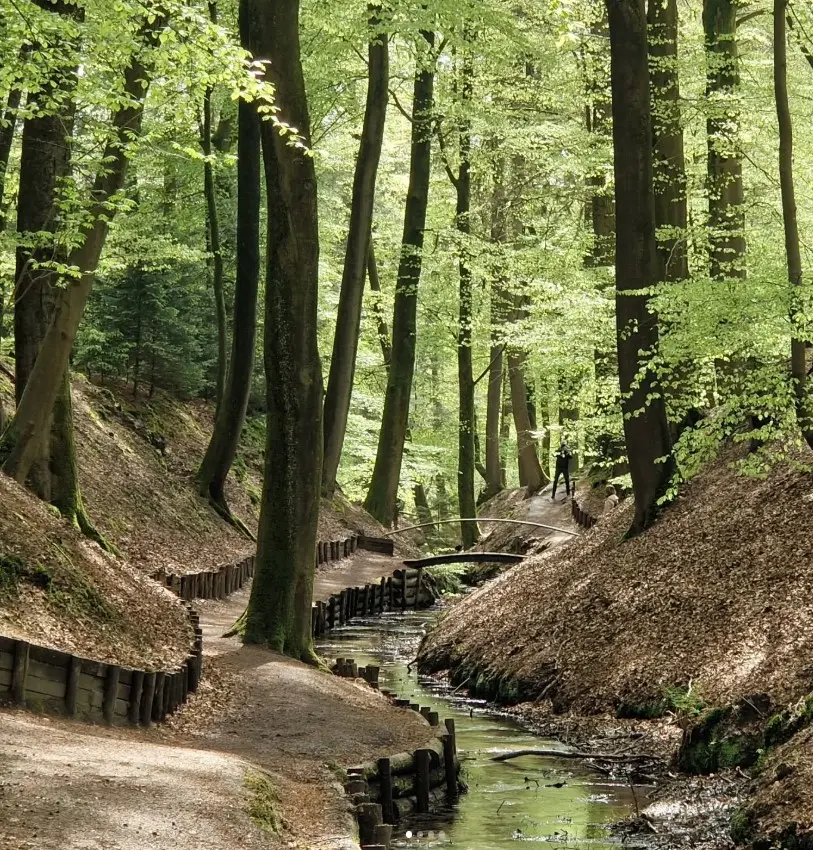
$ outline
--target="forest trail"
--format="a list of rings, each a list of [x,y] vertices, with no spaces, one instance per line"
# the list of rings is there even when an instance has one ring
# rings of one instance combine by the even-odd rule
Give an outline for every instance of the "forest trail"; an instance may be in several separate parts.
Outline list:
[[[572,520],[570,498],[560,489],[554,502],[551,498],[552,485],[548,484],[536,495],[525,499],[525,489],[507,490],[493,498],[484,509],[483,520],[489,517],[523,520],[554,526],[579,533],[580,529]],[[500,524],[489,524],[484,521],[481,525],[482,535],[474,549],[482,551],[495,551],[518,552],[532,554],[541,550],[544,543],[544,548],[555,548],[575,538],[571,535],[531,526]]]
[[[103,729],[8,712],[0,713],[0,845],[6,850],[50,848],[66,850],[136,850],[146,845],[155,850],[232,850],[236,847],[350,848],[353,825],[335,769],[424,745],[433,736],[426,721],[415,713],[396,708],[365,685],[330,675],[258,647],[243,647],[237,639],[221,637],[244,610],[250,593],[245,589],[223,602],[198,602],[204,634],[205,676],[198,694],[164,727],[148,731]],[[268,772],[280,799],[278,809],[287,827],[279,837],[261,833],[246,815],[252,797],[244,782],[253,765]],[[379,556],[343,560],[338,568],[317,575],[316,598],[326,598],[336,586],[373,580],[396,569],[400,561]]]

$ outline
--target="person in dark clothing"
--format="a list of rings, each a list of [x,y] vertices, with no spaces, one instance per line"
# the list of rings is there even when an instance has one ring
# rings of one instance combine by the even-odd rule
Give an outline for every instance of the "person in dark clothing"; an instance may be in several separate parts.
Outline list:
[[[572,452],[564,440],[562,440],[558,449],[555,455],[555,474],[551,499],[554,500],[560,476],[564,476],[567,497],[570,495],[570,490],[569,467],[572,456]]]

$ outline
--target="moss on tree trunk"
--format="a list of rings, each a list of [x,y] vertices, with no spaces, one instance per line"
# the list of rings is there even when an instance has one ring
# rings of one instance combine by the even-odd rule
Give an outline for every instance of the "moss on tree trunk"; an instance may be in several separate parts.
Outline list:
[[[264,122],[261,129],[268,209],[266,298],[264,348],[268,411],[264,483],[261,506],[255,574],[246,618],[245,641],[262,644],[304,661],[312,658],[311,611],[322,466],[322,376],[317,341],[318,267],[319,253],[316,181],[313,157],[279,133],[271,122]],[[271,61],[267,73],[275,87],[280,119],[297,128],[305,145],[310,148],[309,122],[299,43],[299,0],[249,0],[259,26],[258,50]]]

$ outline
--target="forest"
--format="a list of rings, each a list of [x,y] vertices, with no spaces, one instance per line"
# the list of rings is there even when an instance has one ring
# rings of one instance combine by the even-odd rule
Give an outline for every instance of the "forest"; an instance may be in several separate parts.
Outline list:
[[[683,735],[677,758],[683,771],[704,734],[716,745],[723,728],[706,712],[726,705],[725,735],[770,764],[768,741],[729,707],[757,701],[763,720],[813,691],[802,660],[813,612],[797,608],[813,553],[806,530],[813,448],[813,4],[804,0],[0,0],[0,635],[61,651],[93,648],[86,620],[89,586],[76,564],[96,560],[118,578],[113,607],[159,578],[171,590],[174,575],[250,558],[219,631],[254,653],[270,650],[324,673],[320,618],[337,615],[323,574],[325,536],[347,532],[339,561],[369,538],[408,561],[428,552],[512,552],[522,564],[450,610],[417,652],[423,671],[446,672],[470,696],[509,704],[549,700],[554,714],[616,712],[617,718],[670,716]],[[702,792],[726,796],[726,839],[756,847],[813,847],[813,816],[768,829],[751,792],[726,786]],[[166,611],[166,649],[189,640],[182,608],[162,589],[132,636],[162,659],[157,632],[145,638]],[[46,639],[25,619],[25,593],[45,593],[50,617],[81,620],[88,646]],[[50,558],[68,534],[71,579],[54,615],[53,579],[28,564],[35,533]],[[613,666],[590,661],[600,644],[584,611],[601,610],[610,632],[628,615]],[[678,635],[699,633],[731,601],[725,634],[708,631],[719,674]],[[662,585],[656,607],[624,601],[626,615],[607,605],[647,586],[647,569]],[[620,660],[637,639],[635,616],[661,636],[622,671]],[[551,613],[524,610],[531,574],[554,600]],[[787,591],[792,634],[769,638],[779,603],[771,593]],[[392,572],[358,557],[347,586]],[[96,658],[119,659],[111,631],[99,633]],[[538,655],[492,627],[497,610]],[[530,636],[543,620],[565,649]],[[718,833],[681,846],[728,846]],[[12,652],[7,683],[28,669]],[[460,574],[430,579],[460,592]],[[566,469],[565,507],[557,500],[558,473]],[[494,519],[510,520],[512,532],[495,533]],[[592,682],[592,703],[574,682]],[[712,767],[752,767],[746,758]]]

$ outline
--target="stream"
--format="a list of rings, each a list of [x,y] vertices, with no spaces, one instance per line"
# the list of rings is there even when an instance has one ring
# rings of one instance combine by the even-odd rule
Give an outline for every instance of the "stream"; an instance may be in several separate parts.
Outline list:
[[[559,742],[539,738],[479,700],[471,700],[407,669],[425,632],[439,614],[435,609],[356,620],[353,624],[333,630],[318,645],[319,652],[326,657],[352,657],[360,665],[379,664],[381,687],[439,712],[441,720],[454,717],[462,777],[469,789],[454,807],[430,815],[414,816],[398,826],[392,846],[421,850],[444,847],[466,850],[517,850],[524,843],[543,843],[552,847],[610,850],[622,844],[608,832],[609,824],[635,813],[637,799],[642,808],[646,801],[646,788],[631,789],[625,781],[609,778],[575,761],[524,757],[504,762],[492,762],[490,756],[518,749],[563,747]]]

